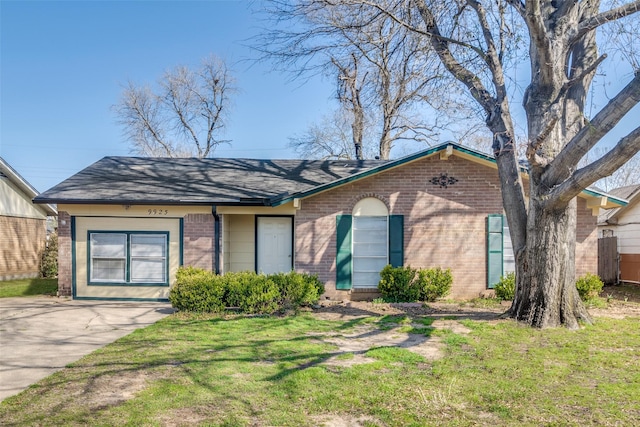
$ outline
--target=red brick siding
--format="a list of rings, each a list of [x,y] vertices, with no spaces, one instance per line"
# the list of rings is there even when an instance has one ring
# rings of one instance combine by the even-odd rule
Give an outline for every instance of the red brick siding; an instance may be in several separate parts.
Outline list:
[[[450,298],[475,298],[486,289],[486,215],[503,212],[497,170],[454,156],[445,161],[435,157],[418,161],[303,200],[301,209],[295,217],[296,253],[295,270],[317,274],[326,285],[326,295],[332,298],[350,299],[349,292],[335,290],[336,214],[351,214],[351,209],[360,198],[374,196],[386,202],[391,214],[404,215],[404,263],[413,267],[436,267],[451,268],[454,280]],[[576,268],[578,276],[597,267],[597,242],[596,219],[586,207],[586,201],[578,199],[578,232],[576,250]],[[445,174],[459,181],[443,189],[431,183],[431,178]]]
[[[185,266],[192,266],[209,270],[214,270],[215,267],[214,262],[215,239],[214,218],[212,214],[189,214],[184,219],[183,250],[183,260]]]
[[[68,212],[60,211],[58,214],[58,294],[62,296],[71,296],[72,292],[72,251],[71,228],[71,218]]]
[[[576,266],[576,277],[583,276],[586,272],[597,274],[598,256],[597,216],[593,216],[591,209],[587,209],[586,200],[581,198],[577,198],[577,219],[576,242],[576,254],[575,258]]]
[[[388,203],[390,214],[404,215],[405,265],[416,267],[430,267],[439,266],[452,269],[454,281],[451,298],[470,298],[478,296],[486,287],[486,246],[485,223],[487,214],[502,213],[502,208],[497,171],[457,157],[451,157],[445,161],[432,157],[346,185],[331,191],[303,200],[301,211],[296,215],[296,270],[317,274],[326,285],[327,295],[336,298],[348,298],[345,292],[335,290],[335,215],[340,214],[351,214],[350,209],[359,198],[374,195]],[[431,179],[445,173],[459,181],[447,188],[442,188],[431,183]]]
[[[27,278],[38,277],[40,272],[41,258],[46,242],[46,221],[42,219],[24,218],[8,216],[0,216],[0,280],[6,280],[16,278]]]

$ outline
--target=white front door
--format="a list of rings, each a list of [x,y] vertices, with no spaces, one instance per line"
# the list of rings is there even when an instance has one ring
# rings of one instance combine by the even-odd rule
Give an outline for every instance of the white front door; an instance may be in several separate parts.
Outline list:
[[[292,217],[257,217],[257,272],[266,274],[291,271],[293,267],[292,260],[293,241],[292,238]]]

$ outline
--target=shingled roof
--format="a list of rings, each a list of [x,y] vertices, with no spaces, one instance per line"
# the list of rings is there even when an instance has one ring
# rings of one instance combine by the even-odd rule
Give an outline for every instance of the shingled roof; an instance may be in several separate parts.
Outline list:
[[[455,151],[458,155],[496,168],[495,159],[481,152],[449,142],[393,160],[274,160],[215,158],[210,159],[176,158],[106,157],[34,198],[34,203],[103,204],[175,204],[242,205],[261,205],[276,206],[290,201],[295,198],[303,198],[413,161],[440,153],[447,156]],[[594,189],[586,189],[581,193],[585,198],[607,198],[607,208],[627,205],[626,201]],[[526,169],[521,165],[521,173],[526,174]]]
[[[598,217],[598,225],[602,226],[612,224],[617,224],[617,218],[637,200],[640,200],[640,184],[630,185],[614,189],[609,192],[611,195],[625,199],[629,201],[629,205],[623,206],[618,208],[605,211],[600,215]]]
[[[105,157],[35,198],[35,203],[56,203],[169,204],[241,204],[256,205],[267,204],[269,200],[283,198],[337,181],[384,164],[389,161],[371,160],[360,161],[342,160],[270,160],[214,158],[210,159],[176,158]]]

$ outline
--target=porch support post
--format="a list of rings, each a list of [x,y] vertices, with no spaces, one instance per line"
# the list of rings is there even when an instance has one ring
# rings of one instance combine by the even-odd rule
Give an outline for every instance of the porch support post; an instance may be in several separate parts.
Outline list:
[[[217,213],[215,204],[212,208],[212,212],[214,219],[214,250],[213,259],[214,259],[213,266],[215,274],[220,274],[220,217]]]

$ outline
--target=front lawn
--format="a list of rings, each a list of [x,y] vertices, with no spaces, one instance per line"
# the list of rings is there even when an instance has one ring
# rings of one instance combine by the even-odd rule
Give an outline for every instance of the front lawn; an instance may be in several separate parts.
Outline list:
[[[565,329],[533,330],[508,320],[483,321],[454,316],[373,316],[326,320],[307,313],[294,317],[224,317],[175,314],[143,330],[139,330],[86,357],[0,404],[0,418],[4,425],[103,425],[312,426],[333,425],[374,426],[633,425],[640,417],[640,318],[615,319],[598,318],[596,324],[574,332]],[[437,348],[436,355],[416,349]]]
[[[57,291],[57,279],[47,279],[36,278],[32,279],[23,279],[4,281],[0,281],[0,298],[45,295],[56,295]]]

